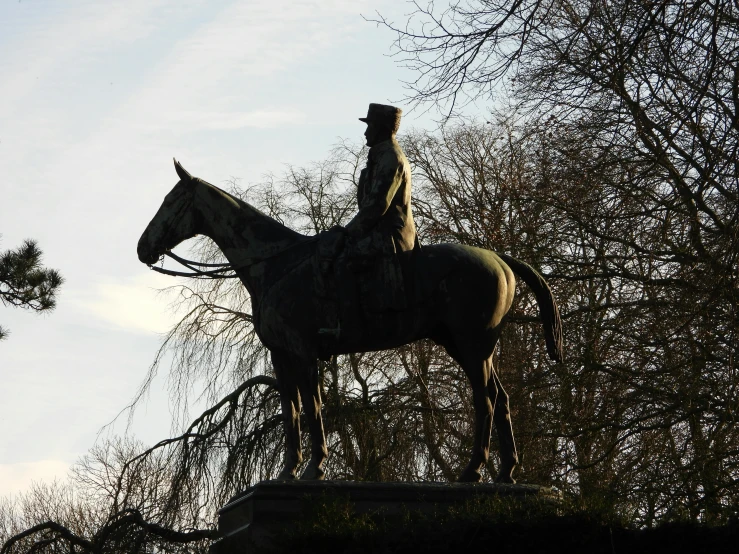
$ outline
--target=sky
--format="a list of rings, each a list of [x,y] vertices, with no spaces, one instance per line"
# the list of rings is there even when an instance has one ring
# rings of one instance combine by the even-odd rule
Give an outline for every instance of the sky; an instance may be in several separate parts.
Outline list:
[[[323,159],[340,138],[361,141],[365,126],[356,119],[365,115],[369,102],[391,103],[407,109],[402,81],[415,77],[390,56],[393,33],[365,20],[379,13],[401,24],[412,6],[391,0],[241,1],[167,0],[5,0],[0,9],[0,251],[17,247],[26,237],[37,241],[44,254],[44,265],[59,270],[65,278],[56,309],[46,316],[0,305],[0,323],[11,335],[0,343],[0,497],[25,491],[33,480],[63,479],[71,465],[94,445],[100,431],[132,400],[173,317],[156,289],[172,284],[174,279],[151,272],[136,258],[136,245],[143,230],[177,180],[171,160],[176,156],[192,174],[219,186],[236,177],[243,185],[259,182],[268,172],[279,174],[286,164],[301,165]],[[147,403],[138,412],[130,432],[149,445],[169,435],[171,416],[163,382],[156,385]],[[404,127],[433,128],[432,116],[415,110],[404,114]]]

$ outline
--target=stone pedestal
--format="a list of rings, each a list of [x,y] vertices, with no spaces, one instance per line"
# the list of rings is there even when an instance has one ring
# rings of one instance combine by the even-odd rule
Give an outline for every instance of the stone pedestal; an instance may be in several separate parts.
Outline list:
[[[219,512],[219,532],[221,536],[211,547],[211,554],[258,553],[261,547],[268,547],[272,539],[287,530],[301,515],[312,498],[335,496],[342,500],[350,502],[355,514],[382,513],[385,517],[410,512],[434,513],[481,496],[532,497],[559,500],[561,496],[557,489],[532,485],[491,484],[366,482],[334,481],[267,481],[257,484],[231,499]]]

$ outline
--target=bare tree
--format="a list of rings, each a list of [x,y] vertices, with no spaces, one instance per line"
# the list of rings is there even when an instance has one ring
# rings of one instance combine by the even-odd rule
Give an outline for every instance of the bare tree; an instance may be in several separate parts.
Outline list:
[[[519,135],[531,137],[527,154],[537,173],[529,196],[533,210],[549,214],[539,222],[563,239],[545,261],[560,296],[567,288],[573,292],[570,318],[579,313],[577,326],[568,325],[569,335],[582,331],[583,373],[561,407],[610,420],[611,433],[603,433],[603,425],[565,431],[563,447],[576,453],[577,484],[590,486],[600,480],[593,474],[611,467],[612,485],[599,484],[600,497],[627,497],[614,483],[623,478],[638,493],[632,509],[651,521],[681,513],[712,521],[736,500],[736,454],[735,422],[739,229],[738,143],[739,133],[739,39],[737,32],[739,9],[736,2],[523,0],[512,2],[471,1],[436,10],[433,3],[418,7],[406,26],[397,29],[397,56],[419,73],[410,90],[414,101],[435,103],[449,115],[464,101],[487,100],[510,104],[507,113],[520,113]],[[628,453],[629,464],[614,463],[617,452]],[[540,235],[537,244],[552,245]],[[610,448],[592,448],[599,441]]]
[[[146,464],[138,466],[135,471],[123,471],[128,461],[143,450],[142,445],[128,441],[114,440],[96,447],[74,467],[68,481],[32,485],[30,490],[13,499],[6,498],[0,501],[0,550],[3,554],[32,552],[145,553],[155,551],[205,553],[216,534],[204,524],[203,514],[196,503],[178,514],[167,510],[166,489],[171,483],[164,458],[156,455],[147,457]]]
[[[737,323],[728,307],[715,298],[716,283],[706,282],[703,267],[680,261],[678,247],[690,244],[690,226],[653,164],[625,155],[621,148],[585,142],[590,126],[556,124],[536,125],[528,120],[525,126],[465,125],[450,127],[441,136],[424,133],[409,140],[406,150],[414,163],[419,202],[415,203],[429,235],[507,251],[543,267],[562,309],[568,343],[568,363],[550,371],[530,343],[531,332],[514,324],[527,321],[519,313],[520,299],[513,309],[513,329],[502,336],[500,369],[504,382],[512,377],[511,402],[522,457],[522,479],[556,483],[586,500],[648,525],[672,516],[714,521],[728,518],[736,495],[736,427],[726,415],[731,412],[738,380],[732,366]]]

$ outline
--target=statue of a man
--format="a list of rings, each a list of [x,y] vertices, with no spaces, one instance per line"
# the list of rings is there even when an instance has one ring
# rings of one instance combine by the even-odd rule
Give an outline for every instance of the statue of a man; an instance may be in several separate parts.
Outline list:
[[[367,166],[360,174],[358,193],[359,212],[346,226],[347,233],[356,239],[360,249],[374,247],[384,253],[398,253],[414,249],[416,241],[416,231],[411,210],[411,170],[407,159],[395,137],[399,127],[402,111],[398,108],[392,106],[373,103],[369,105],[367,117],[359,119],[367,124],[365,135],[369,150]]]

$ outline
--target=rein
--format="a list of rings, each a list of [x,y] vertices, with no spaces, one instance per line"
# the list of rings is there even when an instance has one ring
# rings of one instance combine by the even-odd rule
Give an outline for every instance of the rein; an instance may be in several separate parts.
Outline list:
[[[318,237],[312,237],[306,241],[293,244],[268,256],[257,258],[257,257],[249,259],[246,263],[236,267],[229,263],[205,263],[185,259],[173,253],[171,250],[164,252],[163,256],[168,256],[193,272],[190,273],[171,270],[149,264],[150,269],[159,273],[172,276],[192,277],[210,279],[227,279],[240,277],[235,272],[239,270],[244,269],[261,262],[278,256],[290,249],[303,244],[316,241]],[[215,268],[204,270],[202,268]]]
[[[166,275],[188,277],[215,279],[220,278],[238,278],[237,273],[226,273],[235,269],[230,263],[220,264],[211,264],[193,261],[182,258],[170,251],[166,251],[162,256],[168,256],[194,272],[190,273],[171,270],[149,264],[150,269]],[[210,267],[217,268],[205,271],[199,268],[208,268]]]

